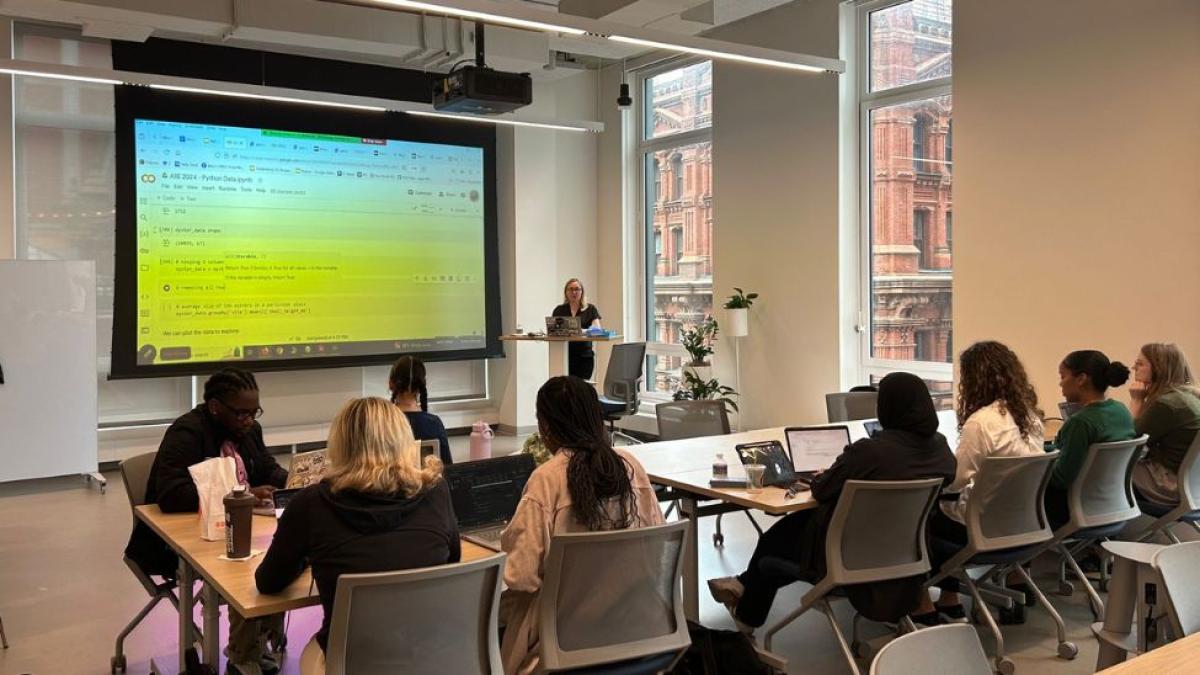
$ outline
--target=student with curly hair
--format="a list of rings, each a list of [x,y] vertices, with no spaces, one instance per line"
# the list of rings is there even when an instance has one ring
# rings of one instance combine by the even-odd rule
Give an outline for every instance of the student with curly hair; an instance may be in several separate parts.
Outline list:
[[[1133,366],[1134,384],[1130,389],[1131,405],[1136,431],[1149,437],[1147,455],[1135,465],[1133,480],[1135,488],[1144,499],[1166,505],[1179,503],[1178,472],[1182,461],[1200,429],[1200,394],[1184,353],[1174,344],[1151,343],[1143,346]]]

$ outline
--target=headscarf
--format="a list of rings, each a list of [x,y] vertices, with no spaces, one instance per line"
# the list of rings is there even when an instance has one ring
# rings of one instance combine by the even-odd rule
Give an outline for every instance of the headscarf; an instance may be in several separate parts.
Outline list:
[[[925,382],[911,373],[897,372],[886,375],[879,383],[879,393],[877,401],[877,413],[879,421],[884,429],[893,429],[909,432],[922,437],[929,437],[937,432],[939,423],[931,396]]]

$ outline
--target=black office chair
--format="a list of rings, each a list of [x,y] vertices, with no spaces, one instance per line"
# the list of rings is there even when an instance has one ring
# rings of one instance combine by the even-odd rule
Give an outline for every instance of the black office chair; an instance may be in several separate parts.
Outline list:
[[[636,439],[615,430],[615,421],[637,412],[639,403],[638,396],[640,383],[642,379],[646,347],[645,342],[633,342],[613,345],[604,380],[604,395],[599,398],[605,418],[609,425],[610,436],[614,443],[618,434],[631,442],[638,443]]]

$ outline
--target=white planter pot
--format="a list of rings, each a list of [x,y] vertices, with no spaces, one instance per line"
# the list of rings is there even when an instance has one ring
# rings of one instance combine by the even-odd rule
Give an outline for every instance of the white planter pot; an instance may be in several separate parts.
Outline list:
[[[745,308],[736,308],[732,309],[727,309],[727,334],[733,337],[742,337],[748,335],[748,310]]]
[[[698,366],[689,364],[683,366],[683,371],[693,373],[698,378],[704,381],[707,381],[712,378],[712,365],[706,365]]]

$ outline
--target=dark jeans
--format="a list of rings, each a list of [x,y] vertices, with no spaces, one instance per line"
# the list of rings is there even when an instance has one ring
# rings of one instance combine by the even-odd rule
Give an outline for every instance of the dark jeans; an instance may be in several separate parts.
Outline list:
[[[1070,516],[1067,496],[1069,492],[1050,485],[1046,489],[1044,500],[1046,515],[1052,530],[1056,530],[1070,521]]]
[[[779,520],[762,534],[746,569],[738,578],[744,587],[744,592],[737,606],[736,616],[745,624],[755,627],[762,626],[765,622],[778,590],[795,580],[784,581],[760,570],[760,562],[765,557],[776,557],[799,562],[804,551],[806,531],[816,511],[809,510],[792,513]],[[819,580],[814,578],[803,578],[810,583]],[[822,550],[818,555],[825,555]]]
[[[952,551],[945,547],[931,544],[929,549],[933,573],[937,573],[946,562],[968,544],[968,534],[964,525],[947,516],[936,504],[927,523],[927,532],[930,539],[954,545]],[[944,591],[957,593],[960,589],[960,581],[954,577],[946,577],[934,585]]]

